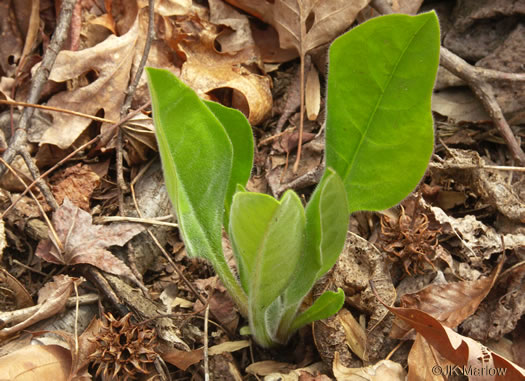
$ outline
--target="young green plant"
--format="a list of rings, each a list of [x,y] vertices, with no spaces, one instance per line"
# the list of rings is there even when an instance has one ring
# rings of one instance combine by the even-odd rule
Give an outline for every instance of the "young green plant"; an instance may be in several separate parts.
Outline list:
[[[434,11],[416,16],[392,15],[379,17],[366,22],[335,40],[330,48],[327,87],[327,108],[325,149],[326,171],[305,208],[295,192],[289,190],[278,200],[268,195],[246,191],[244,187],[249,179],[253,161],[253,139],[250,125],[240,112],[199,98],[195,92],[166,70],[147,68],[157,139],[168,192],[174,207],[188,255],[205,258],[211,263],[241,312],[248,320],[251,334],[260,345],[267,347],[286,343],[292,334],[302,326],[337,313],[344,303],[344,291],[326,291],[308,308],[301,310],[302,302],[313,286],[335,263],[344,246],[349,214],[358,210],[381,210],[397,204],[411,192],[423,176],[433,149],[433,123],[430,108],[431,96],[439,59],[439,24]],[[236,262],[236,274],[227,264],[222,251],[223,228],[228,232]]]

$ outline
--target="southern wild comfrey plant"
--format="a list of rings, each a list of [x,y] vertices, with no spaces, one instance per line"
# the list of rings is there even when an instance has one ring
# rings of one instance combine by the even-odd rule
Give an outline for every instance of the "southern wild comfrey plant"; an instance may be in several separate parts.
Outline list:
[[[349,214],[358,210],[381,210],[395,205],[410,193],[424,173],[433,149],[433,129],[430,102],[439,59],[439,24],[434,12],[417,16],[391,15],[372,19],[335,40],[330,49],[327,85],[327,108],[325,153],[326,171],[304,209],[296,192],[288,191],[278,200],[266,194],[248,192],[244,188],[249,178],[253,162],[253,139],[250,125],[240,112],[200,98],[169,71],[149,68],[148,77],[159,149],[162,160],[166,185],[178,219],[179,227],[189,255],[206,258],[213,266],[243,315],[248,319],[251,333],[259,344],[267,347],[285,343],[296,330],[309,323],[335,314],[344,304],[343,290],[325,292],[306,310],[301,310],[302,301],[317,280],[334,265],[344,245]],[[238,276],[234,275],[223,255],[221,242],[223,226],[228,233],[234,251]]]

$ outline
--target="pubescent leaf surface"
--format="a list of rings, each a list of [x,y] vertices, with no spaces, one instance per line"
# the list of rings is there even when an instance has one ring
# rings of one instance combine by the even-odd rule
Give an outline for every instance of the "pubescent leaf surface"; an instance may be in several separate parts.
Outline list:
[[[229,136],[233,149],[232,168],[225,199],[224,226],[229,227],[229,217],[233,196],[239,184],[245,187],[250,177],[253,164],[254,150],[254,144],[251,126],[245,116],[240,111],[227,107],[215,102],[207,101],[203,101],[219,120]]]
[[[296,274],[285,293],[285,305],[300,303],[318,279],[334,265],[344,245],[348,224],[348,204],[344,185],[339,175],[330,168],[327,168],[323,179],[314,192],[306,208],[306,230],[305,253],[299,264]]]
[[[434,11],[416,16],[396,15],[383,16],[370,20],[335,40],[330,49],[327,94],[326,146],[326,166],[334,169],[342,178],[348,193],[349,212],[360,210],[382,210],[400,202],[418,183],[424,173],[433,149],[433,131],[431,109],[431,96],[439,60],[439,24]]]
[[[209,258],[222,254],[221,242],[224,205],[232,166],[233,148],[227,133],[208,106],[187,86],[168,70],[148,68],[147,73],[152,102],[153,113],[159,150],[163,166],[167,191],[174,206],[188,255]]]
[[[280,295],[294,273],[303,250],[304,244],[305,220],[304,209],[298,196],[292,191],[287,191],[279,201],[268,195],[258,193],[244,192],[236,193],[233,199],[230,221],[230,237],[239,268],[241,283],[248,296],[250,310],[256,309],[262,312]]]

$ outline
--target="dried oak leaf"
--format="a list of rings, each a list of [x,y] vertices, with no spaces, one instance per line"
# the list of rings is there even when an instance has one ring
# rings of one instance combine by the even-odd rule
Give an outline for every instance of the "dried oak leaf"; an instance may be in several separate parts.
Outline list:
[[[133,279],[134,277],[131,271],[123,262],[106,249],[111,246],[121,246],[144,229],[141,225],[130,223],[115,223],[108,225],[94,225],[90,214],[75,206],[67,197],[61,207],[53,214],[53,224],[61,244],[56,243],[50,232],[50,239],[40,241],[35,254],[48,262],[67,265],[73,265],[83,263],[92,265],[102,270],[113,274],[126,276]],[[64,249],[59,249],[60,245]]]
[[[185,56],[187,60],[183,64],[180,77],[201,96],[220,100],[227,105],[238,109],[244,113],[252,125],[258,124],[270,113],[272,106],[271,82],[270,77],[254,73],[250,66],[259,64],[254,45],[233,55],[220,53],[215,50],[215,43],[218,33],[218,27],[204,20],[186,20],[181,22],[181,29],[178,33],[187,33],[188,39],[178,43],[181,54]]]
[[[139,33],[139,25],[137,21],[127,33],[119,37],[112,35],[102,42],[91,48],[78,51],[61,51],[58,55],[49,79],[56,82],[68,82],[74,89],[61,92],[55,95],[49,100],[48,105],[93,115],[103,108],[105,118],[112,120],[118,120],[122,103],[126,94],[123,90],[127,87],[134,55],[137,54],[137,40]],[[80,135],[91,122],[89,119],[61,113],[53,113],[53,125],[43,135],[40,144],[52,144],[64,149],[68,148]],[[82,87],[79,82],[86,81],[86,73],[93,73],[96,79]],[[103,125],[103,129],[107,126]]]

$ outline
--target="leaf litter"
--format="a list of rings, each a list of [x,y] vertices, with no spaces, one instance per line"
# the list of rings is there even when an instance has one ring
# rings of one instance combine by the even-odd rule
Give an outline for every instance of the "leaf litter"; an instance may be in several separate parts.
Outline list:
[[[379,215],[362,213],[352,217],[351,230],[363,238],[350,237],[352,247],[318,288],[341,286],[347,295],[345,308],[338,318],[314,324],[313,339],[307,329],[282,352],[265,353],[254,347],[252,366],[246,348],[215,330],[209,338],[215,346],[223,344],[238,353],[212,356],[212,363],[220,369],[217,374],[228,380],[250,372],[272,379],[352,379],[356,373],[365,379],[405,379],[402,367],[408,365],[408,379],[443,379],[432,374],[432,366],[480,365],[479,357],[487,360],[482,365],[508,368],[508,377],[523,378],[524,357],[520,349],[525,307],[523,296],[525,247],[523,173],[509,168],[515,166],[476,97],[463,82],[440,70],[439,89],[433,102],[437,132],[436,155],[420,190],[421,196],[403,204],[406,220],[400,208],[381,212],[401,227],[390,248],[408,251],[424,215],[437,243],[429,260],[418,267],[419,273],[405,271],[402,261],[391,261],[382,244]],[[304,10],[294,1],[213,0],[202,6],[186,0],[155,1],[157,29],[148,65],[170,68],[203,96],[235,106],[250,117],[257,141],[273,137],[281,110],[274,103],[284,70],[293,71],[299,64],[289,61],[331,41],[357,18],[360,22],[373,13],[368,7],[354,17],[329,17],[329,26],[323,28],[323,14],[329,12],[314,1],[303,2]],[[27,305],[44,281],[33,282],[25,269],[12,260],[13,253],[21,253],[26,265],[44,274],[57,268],[54,264],[67,265],[66,272],[75,271],[77,264],[86,263],[121,276],[134,278],[129,266],[108,249],[123,245],[144,229],[138,224],[93,225],[92,216],[114,210],[113,164],[101,174],[87,166],[89,159],[79,156],[81,164],[52,172],[55,196],[64,201],[51,220],[57,236],[44,229],[44,238],[38,242],[26,230],[42,217],[34,201],[21,200],[16,217],[6,216],[7,247],[2,258],[6,279],[17,279],[28,289],[15,291]],[[77,51],[61,51],[42,100],[56,106],[118,120],[124,92],[140,58],[145,40],[147,2],[90,1],[82,6],[81,25],[71,36],[81,40]],[[524,11],[510,1],[500,0],[488,4],[460,7],[434,2],[442,21],[444,45],[480,67],[520,73],[524,55],[522,49],[523,28],[515,19]],[[296,175],[281,176],[287,154],[293,159],[299,138],[289,132],[261,148],[254,172],[256,184],[265,191],[279,192],[302,175],[313,173],[322,163],[322,139],[314,138],[320,131],[323,117],[324,60],[312,55],[313,67],[304,74],[311,79],[306,90],[307,121],[305,136],[312,139]],[[9,37],[0,41],[1,98],[25,100],[32,66],[41,59],[37,50],[26,51],[24,43],[40,48],[53,29],[54,13],[44,8],[35,20],[44,22],[43,34],[30,37],[28,14],[8,3],[0,15]],[[47,168],[83,141],[109,126],[61,113],[52,113],[53,123],[40,126],[31,138],[40,168]],[[147,115],[125,125],[125,159],[134,177],[154,155],[155,144]],[[37,313],[22,324],[0,329],[3,338],[61,310],[77,279],[60,275]],[[494,81],[495,93],[518,138],[523,139],[522,81]],[[195,313],[203,309],[170,266],[155,257],[144,278],[153,291],[177,283],[176,298],[192,302]],[[242,326],[242,321],[219,285],[197,290],[207,297],[219,323],[232,327]],[[197,349],[178,354],[193,359],[185,365],[190,372],[202,358],[203,325],[185,318],[176,334]],[[177,263],[195,284],[211,276],[205,264],[187,260],[175,234],[167,240],[173,245]],[[417,330],[412,347],[406,345],[386,357],[399,341],[388,336],[405,335],[411,326]],[[84,377],[87,354],[73,352],[72,374]],[[24,187],[5,176],[1,185],[10,192],[5,200],[16,200]],[[393,0],[393,10],[416,13],[422,1]],[[135,108],[148,101],[144,80],[133,102]],[[507,340],[506,356],[514,365],[493,352],[492,347]],[[93,352],[94,341],[78,337],[85,353]],[[187,313],[188,302],[174,305],[169,313]],[[390,306],[381,305],[368,284],[373,279],[380,297]],[[292,125],[300,125],[295,109],[285,119]],[[71,355],[66,351],[53,360],[60,371],[60,359]],[[108,145],[95,153],[105,162]],[[21,160],[18,166],[30,183],[30,175]],[[29,257],[23,250],[36,247],[36,257]],[[417,259],[417,250],[408,256],[410,265]],[[498,259],[503,252],[507,257],[506,264]],[[7,289],[20,288],[10,280]],[[10,114],[2,104],[2,116]],[[402,307],[390,307],[397,299]],[[25,66],[18,60],[26,54]],[[285,14],[283,6],[295,12]]]

